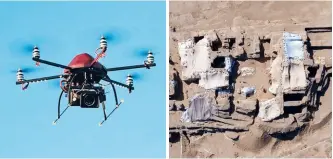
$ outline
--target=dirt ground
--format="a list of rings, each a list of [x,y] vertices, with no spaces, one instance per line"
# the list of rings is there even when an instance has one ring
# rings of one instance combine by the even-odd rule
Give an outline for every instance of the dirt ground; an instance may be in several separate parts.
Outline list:
[[[171,58],[175,64],[169,66],[170,74],[173,70],[177,70],[181,75],[180,59],[178,52],[178,41],[186,39],[192,33],[207,30],[230,28],[236,27],[241,28],[250,29],[259,34],[263,31],[267,32],[286,31],[294,32],[292,31],[303,32],[305,27],[317,27],[332,26],[332,3],[328,1],[324,2],[289,2],[285,1],[281,2],[238,1],[220,2],[179,2],[171,1],[170,4],[170,54]],[[289,140],[283,140],[266,136],[254,126],[250,127],[250,131],[244,132],[238,142],[234,142],[224,136],[228,133],[217,133],[211,134],[207,133],[201,136],[191,136],[185,149],[182,142],[170,143],[169,150],[170,157],[174,158],[185,157],[199,157],[204,158],[217,157],[221,158],[240,157],[282,157],[301,158],[305,157],[326,158],[332,158],[332,128],[331,124],[332,100],[332,88],[331,84],[323,97],[321,97],[321,104],[318,111],[315,112],[314,118],[310,123],[311,127],[308,127],[295,137]],[[265,74],[266,68],[270,65],[270,61],[260,62],[252,62],[248,60],[239,64],[242,66],[248,66],[255,67],[258,72],[255,77],[242,79],[258,87],[269,87],[268,78]],[[193,83],[187,84],[183,82],[182,85],[183,97],[171,102],[182,103],[186,108],[188,105],[188,99],[196,93],[204,90]],[[170,125],[179,122],[180,112],[170,112]],[[331,50],[327,51],[318,51],[317,55],[325,56],[326,63],[331,63]],[[259,92],[257,98],[271,98],[271,95]],[[328,43],[331,45],[331,34],[324,34],[324,38],[328,39]],[[235,83],[237,88],[240,83]],[[321,40],[322,36],[316,38]]]

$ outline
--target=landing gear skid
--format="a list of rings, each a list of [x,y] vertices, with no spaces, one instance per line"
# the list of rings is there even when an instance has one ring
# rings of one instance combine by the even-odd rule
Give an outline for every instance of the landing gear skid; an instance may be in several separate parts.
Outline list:
[[[116,106],[106,117],[106,111],[105,104],[103,101],[102,103],[104,115],[104,120],[98,124],[100,125],[98,126],[102,126],[102,125],[110,116],[118,107],[119,109],[119,106],[125,101],[121,100],[121,102],[117,105]]]
[[[60,94],[58,104],[58,115],[57,119],[53,121],[53,125],[56,125],[57,122],[60,118],[66,111],[70,106],[68,105],[60,114],[60,103],[62,95],[64,91],[62,89],[62,92]]]
[[[114,94],[116,106],[107,116],[106,109],[105,102],[100,103],[102,104],[102,105],[104,117],[104,120],[98,124],[100,125],[98,126],[102,126],[102,125],[113,113],[116,109],[118,109],[121,104],[124,103],[124,100],[121,100],[118,104],[118,100],[116,90],[114,85],[111,81],[110,84],[112,87]],[[56,125],[57,122],[60,118],[66,111],[70,106],[69,104],[61,113],[60,108],[60,104],[62,96],[64,92],[62,89],[62,92],[60,94],[58,104],[58,115],[57,119],[53,121],[53,125]]]
[[[115,101],[116,107],[107,115],[106,116],[106,111],[105,102],[102,102],[102,106],[104,115],[104,120],[98,124],[100,125],[98,126],[102,126],[102,125],[110,116],[118,107],[119,109],[119,107],[124,101],[125,100],[121,100],[119,104],[118,101],[118,99],[115,87],[113,83],[111,81],[110,84],[112,87],[114,94]]]
[[[63,114],[70,106],[68,106],[65,108],[66,109],[62,111],[62,112],[54,122],[53,120],[53,125],[56,125],[57,122]]]

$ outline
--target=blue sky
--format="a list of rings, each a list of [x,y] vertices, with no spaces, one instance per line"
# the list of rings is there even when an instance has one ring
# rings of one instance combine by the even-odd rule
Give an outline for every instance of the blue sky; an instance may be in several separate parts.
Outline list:
[[[3,60],[0,64],[2,91],[2,103],[0,107],[0,157],[136,157],[165,157],[165,128],[166,115],[165,110],[166,92],[165,88],[166,66],[165,60],[166,28],[165,2],[0,2],[0,52]],[[110,43],[106,57],[100,61],[107,67],[111,67],[138,64],[142,64],[144,59],[133,56],[135,50],[141,48],[150,48],[158,54],[154,57],[158,66],[150,70],[142,69],[134,71],[142,74],[142,79],[134,83],[135,91],[129,95],[127,90],[117,87],[118,97],[126,101],[101,128],[97,125],[103,118],[102,109],[81,109],[77,107],[71,108],[65,113],[56,126],[52,125],[52,121],[57,117],[57,103],[60,91],[48,82],[31,84],[26,91],[22,91],[20,86],[15,85],[16,73],[10,73],[10,70],[26,66],[35,66],[30,54],[23,54],[19,52],[19,48],[25,43],[36,43],[40,45],[41,58],[67,65],[76,54],[84,52],[92,54],[99,44],[99,33],[112,29],[120,35],[117,43]],[[61,69],[45,65],[41,65],[35,73],[25,74],[25,79],[54,75],[62,73]],[[115,72],[109,73],[110,77],[121,82],[125,82],[125,75],[131,71]],[[107,107],[110,112],[114,107],[113,94],[107,94]],[[67,98],[63,98],[61,108],[65,108]]]

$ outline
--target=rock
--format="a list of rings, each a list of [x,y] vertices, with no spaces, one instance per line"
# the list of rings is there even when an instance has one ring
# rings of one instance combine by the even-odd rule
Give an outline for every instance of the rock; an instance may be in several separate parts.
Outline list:
[[[269,134],[281,134],[290,132],[294,131],[300,127],[302,125],[299,125],[293,116],[294,115],[289,115],[289,117],[288,118],[284,118],[284,122],[275,122],[274,120],[271,122],[263,122],[259,123],[259,128],[264,131],[268,133]]]
[[[268,100],[262,101],[259,102],[259,110],[258,117],[261,118],[262,121],[270,121],[278,117],[282,114],[284,113],[283,108],[283,97],[279,96],[276,97]]]
[[[255,68],[249,67],[242,67],[240,70],[240,75],[243,76],[250,76],[254,74],[255,72]]]
[[[236,112],[247,115],[251,115],[251,116],[255,113],[257,109],[257,105],[258,101],[255,99],[256,100],[250,99],[246,99],[248,100],[238,100],[234,103],[236,107]]]

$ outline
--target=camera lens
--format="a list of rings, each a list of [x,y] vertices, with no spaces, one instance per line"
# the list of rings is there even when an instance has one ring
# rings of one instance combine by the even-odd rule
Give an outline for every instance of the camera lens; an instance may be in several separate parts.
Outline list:
[[[95,103],[95,96],[91,95],[85,95],[84,98],[84,102],[86,106],[93,106]]]

